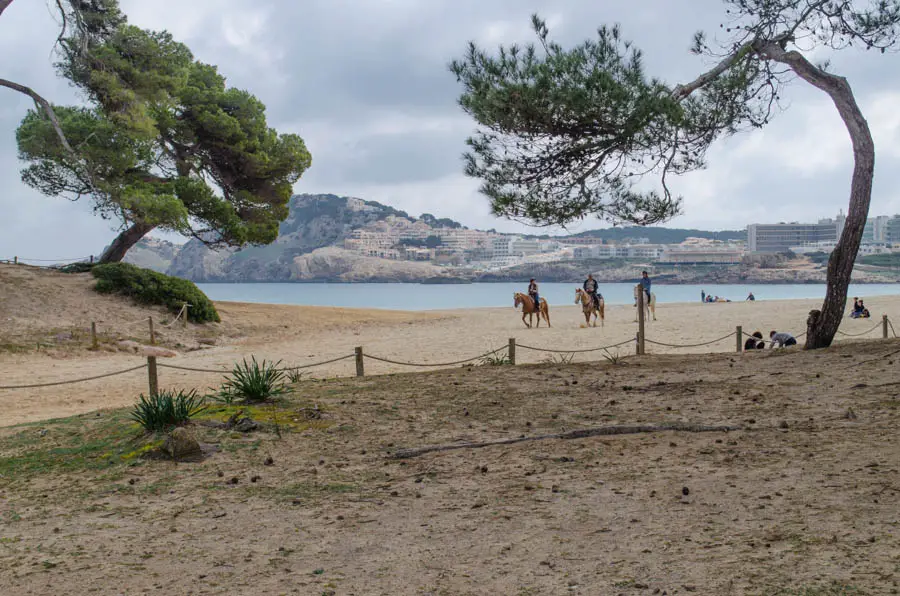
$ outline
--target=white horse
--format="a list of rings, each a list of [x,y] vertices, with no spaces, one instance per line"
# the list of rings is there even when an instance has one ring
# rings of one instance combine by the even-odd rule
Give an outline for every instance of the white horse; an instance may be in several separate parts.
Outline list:
[[[644,305],[647,311],[646,313],[645,320],[648,320],[652,316],[652,320],[656,320],[655,312],[656,300],[655,293],[651,292],[649,301],[646,300],[646,293],[644,296]],[[643,287],[639,284],[635,286],[634,290],[635,308],[638,304],[639,292],[643,292]],[[637,323],[637,310],[634,318]]]

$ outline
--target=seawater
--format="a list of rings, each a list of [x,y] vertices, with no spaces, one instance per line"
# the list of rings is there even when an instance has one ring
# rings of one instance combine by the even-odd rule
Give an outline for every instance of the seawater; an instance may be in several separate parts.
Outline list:
[[[433,285],[406,283],[202,283],[197,286],[213,300],[260,303],[404,310],[436,310],[512,306],[514,291],[526,292],[527,284],[507,283],[487,283]],[[700,302],[701,291],[735,301],[744,301],[751,291],[757,300],[771,300],[824,298],[826,288],[824,284],[689,285],[670,285],[654,284],[653,289],[658,303]],[[574,303],[574,290],[581,285],[570,283],[540,283],[541,295],[552,305],[570,305]],[[608,283],[599,285],[607,305],[633,304],[633,283]],[[900,284],[865,284],[850,286],[849,296],[869,297],[883,295],[900,295]]]

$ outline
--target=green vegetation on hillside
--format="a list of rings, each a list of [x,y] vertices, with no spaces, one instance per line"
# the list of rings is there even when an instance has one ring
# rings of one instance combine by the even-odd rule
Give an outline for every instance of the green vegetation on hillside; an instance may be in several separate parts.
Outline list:
[[[679,244],[689,237],[693,237],[726,241],[746,241],[746,230],[728,230],[716,232],[708,230],[655,227],[628,226],[602,229],[588,231],[574,236],[578,238],[588,237],[602,239],[608,242],[621,243],[628,239],[645,238],[655,244]]]
[[[900,253],[887,253],[883,254],[877,254],[860,257],[857,262],[861,264],[881,267],[900,268]]]
[[[114,293],[130,297],[139,303],[161,305],[165,306],[173,312],[179,312],[184,303],[188,303],[187,315],[189,320],[196,323],[219,322],[220,318],[213,304],[203,292],[199,290],[193,282],[170,276],[146,269],[142,269],[126,263],[112,263],[94,266],[90,271],[97,279],[95,290],[101,293]]]

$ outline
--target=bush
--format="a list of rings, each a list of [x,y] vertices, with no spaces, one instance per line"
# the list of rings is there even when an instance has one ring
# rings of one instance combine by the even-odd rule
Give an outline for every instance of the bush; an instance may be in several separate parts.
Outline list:
[[[190,418],[205,409],[204,399],[196,394],[195,389],[186,393],[180,390],[177,394],[173,391],[160,391],[156,396],[152,395],[148,398],[141,394],[138,402],[134,407],[131,418],[137,422],[148,432],[163,432],[188,422]]]
[[[91,273],[98,279],[95,290],[101,293],[115,293],[130,297],[139,303],[164,305],[174,312],[179,312],[186,301],[190,306],[186,312],[189,320],[196,323],[219,322],[220,318],[212,302],[192,282],[145,269],[126,263],[111,263],[93,266]]]
[[[249,364],[244,358],[241,363],[235,365],[229,377],[223,384],[218,398],[226,403],[231,403],[236,399],[251,403],[264,401],[282,394],[287,390],[284,384],[285,373],[277,368],[281,361],[273,363],[265,360],[258,364],[255,357],[251,357]]]

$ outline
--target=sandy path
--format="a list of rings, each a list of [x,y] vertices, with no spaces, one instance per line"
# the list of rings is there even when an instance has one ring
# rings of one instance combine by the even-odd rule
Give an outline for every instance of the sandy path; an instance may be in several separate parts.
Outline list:
[[[511,336],[520,344],[557,349],[584,349],[613,344],[635,337],[634,307],[616,306],[608,308],[605,327],[584,329],[579,306],[558,306],[551,309],[552,328],[525,329],[513,308],[494,308],[444,312],[360,311],[328,308],[220,303],[224,324],[240,330],[245,339],[160,361],[165,364],[202,368],[225,369],[244,356],[280,360],[286,365],[303,365],[353,353],[354,346],[363,346],[366,353],[397,360],[422,363],[456,361],[506,345]],[[712,346],[677,349],[678,354],[734,351],[734,327],[741,324],[747,333],[757,329],[767,336],[770,328],[802,333],[809,309],[820,307],[820,300],[796,300],[700,304],[660,304],[656,321],[648,322],[647,339],[672,344],[694,344],[732,334]],[[147,372],[140,370],[123,375],[81,383],[40,389],[0,390],[0,411],[5,413],[0,426],[131,404],[140,392],[147,392]],[[144,360],[136,355],[87,353],[62,359],[40,354],[0,354],[0,385],[13,385],[76,379],[139,366]],[[842,332],[856,334],[878,325],[882,313],[900,322],[900,298],[887,296],[868,300],[873,319],[843,321]],[[202,391],[219,383],[217,374],[160,369],[160,387],[193,387]],[[355,374],[353,359],[311,369],[312,376],[347,376]],[[367,375],[422,370],[366,360]],[[520,348],[517,354],[518,363],[541,362],[549,355]],[[648,343],[648,353],[670,353],[677,350]],[[576,355],[575,361],[598,360],[603,356],[596,352]],[[622,354],[633,354],[632,344],[617,349]],[[881,338],[880,327],[863,337]]]

